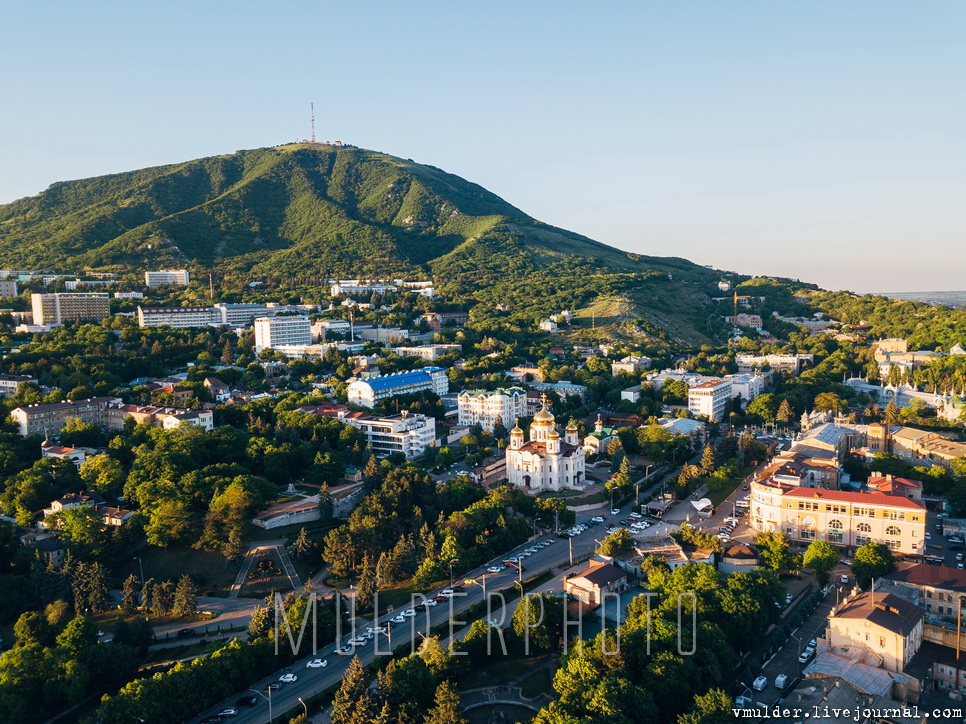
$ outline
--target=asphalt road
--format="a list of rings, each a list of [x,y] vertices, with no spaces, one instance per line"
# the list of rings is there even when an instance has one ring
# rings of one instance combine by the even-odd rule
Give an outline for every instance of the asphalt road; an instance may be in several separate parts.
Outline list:
[[[498,561],[494,561],[458,577],[457,584],[464,579],[478,579],[481,585],[466,585],[464,594],[431,608],[390,629],[391,638],[381,635],[345,654],[336,653],[336,642],[321,645],[317,653],[311,653],[311,641],[303,642],[303,649],[308,654],[293,664],[253,684],[249,690],[240,691],[229,698],[207,709],[192,720],[196,722],[231,707],[238,708],[238,715],[229,720],[238,724],[259,724],[270,721],[267,686],[285,673],[294,673],[298,678],[296,682],[281,685],[279,690],[271,693],[271,708],[275,718],[300,705],[299,698],[306,699],[339,683],[352,655],[358,655],[364,665],[374,660],[377,644],[379,655],[390,655],[390,651],[404,643],[412,643],[414,649],[430,627],[444,623],[472,605],[483,600],[483,576],[487,567]],[[588,556],[596,546],[595,541],[607,533],[602,526],[596,526],[571,539],[557,538],[551,534],[545,534],[505,554],[503,558],[515,555],[541,540],[556,541],[526,558],[524,576],[529,578],[570,562],[570,546],[568,541],[572,541],[574,562]],[[508,568],[498,574],[485,573],[486,590],[491,593],[512,586],[519,574],[513,569]],[[235,702],[238,697],[254,693],[260,699],[252,708],[236,707]],[[325,668],[306,669],[306,664],[317,657],[328,661]],[[599,513],[595,511],[578,515],[578,521],[586,521]],[[503,617],[495,601],[492,617],[500,622]],[[355,634],[347,631],[338,644],[346,644]],[[380,625],[394,616],[399,612],[380,616]],[[454,626],[454,632],[464,628],[464,623]],[[609,516],[610,521],[615,521],[621,516]],[[506,615],[508,621],[511,612],[508,605]],[[360,626],[355,632],[361,633],[366,629]],[[626,505],[622,515],[630,510]]]

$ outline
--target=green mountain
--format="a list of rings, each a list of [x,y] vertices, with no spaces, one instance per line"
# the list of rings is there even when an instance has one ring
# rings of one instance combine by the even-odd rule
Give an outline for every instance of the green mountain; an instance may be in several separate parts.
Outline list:
[[[478,296],[478,301],[517,300],[531,316],[553,312],[553,306],[587,304],[604,293],[628,303],[620,307],[631,320],[642,305],[662,327],[660,306],[679,314],[683,297],[705,302],[717,273],[681,259],[629,254],[577,234],[541,223],[482,187],[434,167],[368,150],[309,143],[259,149],[106,176],[57,183],[38,195],[0,206],[0,267],[124,271],[187,265],[200,273],[212,268],[222,274],[291,279],[337,276],[389,277],[398,274],[433,275],[441,287]],[[698,314],[681,329],[698,326]],[[537,281],[545,286],[538,295]]]

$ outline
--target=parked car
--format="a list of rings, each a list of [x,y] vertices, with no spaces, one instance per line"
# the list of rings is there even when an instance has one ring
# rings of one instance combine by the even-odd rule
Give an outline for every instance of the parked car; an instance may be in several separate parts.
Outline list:
[[[798,658],[799,663],[803,664],[807,664],[811,659],[814,655],[814,650],[807,649],[802,652]]]
[[[620,514],[620,509],[616,508],[615,508],[611,510],[611,515],[615,515],[615,516]]]
[[[758,676],[753,683],[753,689],[756,691],[762,691],[766,688],[768,684],[768,679],[764,676]]]
[[[783,690],[787,682],[788,676],[783,673],[776,676],[774,683],[775,687],[781,690]]]
[[[848,575],[844,574],[840,574],[840,583],[843,584],[847,584],[849,583],[849,579]]]

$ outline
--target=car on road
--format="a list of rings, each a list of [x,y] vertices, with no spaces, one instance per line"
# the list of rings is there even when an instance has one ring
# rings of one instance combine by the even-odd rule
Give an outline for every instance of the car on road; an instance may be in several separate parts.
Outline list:
[[[924,536],[926,540],[931,540],[932,538],[932,537],[931,533],[927,531],[928,532],[925,532]]]
[[[597,523],[603,523],[604,521],[603,517],[599,516],[594,516],[596,517],[591,518],[591,521]]]
[[[222,719],[225,718],[231,718],[237,716],[238,712],[238,709],[233,707],[228,707],[217,714],[218,717]]]
[[[440,595],[435,597],[432,600],[436,602],[438,605],[438,603],[442,603],[448,600],[445,596]]]
[[[748,708],[752,704],[752,699],[746,696],[741,695],[735,698],[735,706],[742,708]]]
[[[766,688],[768,683],[768,679],[764,676],[758,676],[753,683],[753,689],[756,691],[762,691]]]
[[[387,629],[383,627],[377,626],[375,627],[370,627],[366,630],[376,634],[387,634]]]
[[[620,514],[620,509],[616,508],[615,508],[611,510],[611,515],[615,515],[615,516]]]
[[[279,681],[283,683],[292,683],[296,682],[298,678],[295,674],[291,673],[287,673],[279,676]]]
[[[365,645],[368,640],[363,637],[359,636],[359,637],[354,638],[348,642],[354,646],[358,646]]]
[[[843,584],[847,584],[849,583],[849,579],[848,575],[844,574],[840,574],[840,583]]]
[[[807,648],[815,649],[817,646],[817,640],[816,638],[812,638],[807,644]]]
[[[348,653],[352,651],[352,646],[348,644],[342,646],[337,650],[341,653],[344,654]]]
[[[955,558],[958,561],[963,561],[964,559],[964,553],[960,552],[956,553]]]
[[[775,687],[781,690],[783,690],[787,682],[788,678],[786,674],[783,673],[776,676],[774,683]]]
[[[404,617],[410,618],[415,616],[416,612],[412,609],[406,609],[400,614]]]
[[[281,684],[277,682],[271,682],[265,687],[269,691],[277,691],[281,688]]]
[[[811,659],[814,655],[814,650],[807,649],[802,652],[798,658],[799,663],[803,664],[807,664]]]
[[[401,615],[397,615],[390,620],[394,623],[400,624],[405,622],[405,617]]]
[[[492,573],[497,573],[501,571],[502,569],[495,566],[490,566],[492,567],[486,568],[487,572]]]
[[[211,717],[207,717],[201,720],[199,724],[220,724],[222,718],[218,716],[213,716]]]
[[[306,668],[325,668],[327,665],[327,660],[321,659],[313,659],[306,664]],[[384,628],[382,631],[384,632]]]
[[[439,605],[439,602],[434,599],[436,598],[431,598],[426,600],[425,605],[430,607],[434,607]]]
[[[258,698],[253,695],[247,695],[238,698],[235,703],[236,706],[253,707],[258,704]]]
[[[547,545],[551,545],[555,543],[556,542],[555,539],[551,538],[546,540],[543,542]]]
[[[195,631],[189,628],[183,628],[178,631],[177,634],[178,637],[185,637],[189,636],[194,635]]]

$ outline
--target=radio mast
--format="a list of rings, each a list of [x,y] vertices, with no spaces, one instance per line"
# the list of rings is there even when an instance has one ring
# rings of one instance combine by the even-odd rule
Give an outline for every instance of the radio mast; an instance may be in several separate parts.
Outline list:
[[[311,141],[313,144],[316,142],[315,129],[314,106],[314,102],[310,103],[311,123]]]

